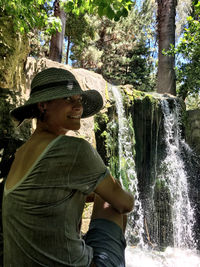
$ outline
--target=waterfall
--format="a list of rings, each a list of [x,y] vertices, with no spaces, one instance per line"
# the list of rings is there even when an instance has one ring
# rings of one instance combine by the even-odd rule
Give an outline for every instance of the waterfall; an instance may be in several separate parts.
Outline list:
[[[153,167],[153,172],[156,180],[161,182],[161,191],[163,183],[167,193],[163,196],[169,196],[170,204],[167,206],[170,210],[172,222],[166,221],[172,228],[173,239],[174,247],[168,247],[163,251],[159,250],[159,245],[151,248],[145,245],[144,238],[145,234],[144,225],[144,212],[146,208],[152,207],[151,211],[156,211],[153,206],[156,204],[152,195],[147,207],[141,201],[139,192],[137,175],[135,171],[135,165],[133,149],[134,144],[130,132],[130,127],[123,105],[123,98],[118,88],[112,85],[111,89],[115,100],[118,119],[118,128],[119,172],[119,178],[123,186],[129,185],[129,190],[135,194],[135,210],[129,218],[129,221],[135,220],[134,226],[131,230],[131,223],[128,227],[127,239],[131,233],[137,236],[138,243],[135,247],[129,246],[126,249],[126,267],[142,267],[146,266],[151,267],[178,267],[182,266],[187,267],[200,267],[200,256],[196,248],[193,232],[194,224],[194,211],[190,202],[189,196],[188,175],[182,153],[184,150],[189,154],[192,152],[181,136],[181,129],[179,119],[180,113],[177,101],[173,99],[173,110],[165,98],[160,100],[160,103],[163,115],[163,126],[164,130],[160,136],[159,127],[156,137],[156,141],[154,149],[155,155],[155,159]],[[145,197],[154,193],[154,182],[150,178],[145,185],[148,191]],[[163,230],[168,229],[169,228],[157,228],[156,233]],[[156,159],[162,155],[163,159]],[[123,175],[125,171],[128,175]],[[151,221],[147,223],[151,226]],[[157,143],[158,139],[161,144]]]
[[[180,114],[178,105],[175,99],[174,104],[175,108],[171,111],[169,107],[167,100],[162,100],[161,105],[164,116],[164,125],[165,133],[164,137],[166,146],[166,156],[160,168],[164,170],[162,175],[169,189],[171,198],[171,202],[173,231],[173,236],[174,246],[178,248],[195,248],[195,242],[193,234],[194,221],[194,211],[192,207],[189,199],[188,190],[188,179],[186,171],[186,167],[182,158],[181,151],[181,146],[187,146],[181,136],[181,131],[179,123],[179,118]]]
[[[125,111],[123,105],[123,101],[122,96],[118,88],[112,85],[111,89],[115,100],[118,117],[118,138],[119,160],[119,171],[120,175],[119,178],[121,183],[124,188],[126,183],[128,185],[128,189],[134,194],[135,200],[135,208],[134,212],[129,215],[129,220],[134,221],[134,229],[132,229],[132,225],[127,224],[127,230],[126,232],[127,238],[129,241],[130,236],[133,235],[137,241],[139,246],[144,247],[143,234],[144,236],[143,213],[141,202],[139,196],[138,186],[137,175],[135,171],[135,165],[133,153],[132,148],[133,150],[133,140],[131,140],[129,132],[129,124],[125,114]],[[122,173],[127,173],[123,176],[122,180]]]

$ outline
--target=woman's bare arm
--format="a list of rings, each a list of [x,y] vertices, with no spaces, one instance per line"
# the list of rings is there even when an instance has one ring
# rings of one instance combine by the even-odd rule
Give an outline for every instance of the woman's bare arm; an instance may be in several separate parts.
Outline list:
[[[118,211],[119,213],[124,214],[129,212],[132,211],[134,204],[134,199],[133,195],[128,192],[124,190],[123,190],[118,181],[114,179],[111,175],[108,175],[97,187],[94,191],[97,194],[105,201],[109,203],[112,207]]]

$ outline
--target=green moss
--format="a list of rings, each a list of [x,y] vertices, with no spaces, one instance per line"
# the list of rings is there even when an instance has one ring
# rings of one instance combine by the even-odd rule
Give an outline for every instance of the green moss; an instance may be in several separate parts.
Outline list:
[[[154,95],[149,92],[145,92],[133,89],[131,86],[121,86],[121,91],[123,94],[124,101],[124,105],[128,107],[133,105],[135,101],[145,101],[149,102],[153,104],[158,102],[157,96],[156,98],[155,96],[155,92]]]
[[[23,139],[25,140],[29,138],[30,134],[30,129],[31,125],[30,122],[24,122],[20,127],[16,128],[10,115],[10,111],[14,108],[15,108],[18,103],[18,99],[20,99],[20,94],[6,88],[0,88],[0,115],[1,113],[0,120],[0,138],[10,137],[11,138]]]
[[[1,94],[0,101],[0,114],[1,112],[0,121],[0,127],[1,131],[0,134],[2,139],[5,136],[12,136],[14,133],[14,126],[10,116],[10,110],[14,108],[14,106],[13,102],[15,102],[15,95],[9,89],[5,88],[0,88],[0,96]]]
[[[106,139],[107,135],[107,131],[103,131],[101,134],[101,137],[105,137]]]
[[[106,81],[105,92],[106,102],[110,100],[109,96],[108,87],[108,83]]]
[[[96,132],[100,130],[99,125],[99,124],[98,120],[95,120],[94,125],[94,131]]]
[[[106,124],[109,120],[107,113],[99,113],[95,116],[94,123],[94,131],[96,132],[101,130],[101,126],[102,124]]]
[[[117,179],[119,179],[120,174],[119,171],[119,164],[118,139],[118,124],[112,119],[107,125],[107,133],[105,142],[106,146],[106,150],[108,158],[108,165],[113,176]]]
[[[5,14],[1,12],[0,21],[1,26],[0,31],[0,47],[1,51],[0,64],[0,86],[3,87],[19,89],[21,84],[24,77],[22,73],[24,72],[24,64],[26,60],[27,56],[29,52],[29,43],[27,35],[21,35],[14,30],[13,19],[12,17]]]
[[[167,185],[165,180],[160,178],[156,179],[155,185],[155,189],[156,191],[160,191],[161,192],[163,190],[165,190]]]

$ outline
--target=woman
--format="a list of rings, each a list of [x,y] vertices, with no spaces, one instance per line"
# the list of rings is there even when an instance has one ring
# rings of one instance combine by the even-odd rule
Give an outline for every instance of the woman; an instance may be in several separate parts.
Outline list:
[[[19,267],[56,266],[98,266],[115,267],[124,266],[124,256],[125,242],[122,230],[124,228],[123,215],[133,209],[133,198],[129,193],[125,192],[110,174],[96,150],[84,139],[66,136],[68,130],[78,130],[80,126],[80,119],[95,115],[102,107],[103,103],[101,95],[95,90],[82,91],[79,84],[70,71],[58,68],[49,68],[38,73],[32,81],[30,98],[24,105],[13,110],[10,114],[21,123],[26,118],[37,118],[37,126],[35,131],[27,142],[19,148],[16,154],[5,184],[3,203],[4,262],[4,267],[13,266]],[[84,240],[80,238],[79,227],[86,199],[93,191],[95,195],[94,206],[90,228]]]

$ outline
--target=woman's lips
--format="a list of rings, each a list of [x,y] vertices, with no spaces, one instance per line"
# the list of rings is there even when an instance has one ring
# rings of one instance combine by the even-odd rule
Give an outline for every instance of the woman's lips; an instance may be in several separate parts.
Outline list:
[[[75,116],[68,116],[68,118],[73,119],[80,119],[81,117],[81,115],[77,115]]]

